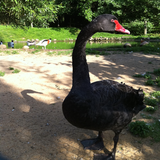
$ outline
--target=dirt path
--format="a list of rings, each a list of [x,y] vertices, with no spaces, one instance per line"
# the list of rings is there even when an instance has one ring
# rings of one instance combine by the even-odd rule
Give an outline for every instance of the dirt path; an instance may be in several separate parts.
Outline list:
[[[0,55],[0,71],[5,71],[5,76],[0,78],[0,153],[12,160],[88,160],[92,160],[94,153],[103,153],[103,151],[93,151],[83,150],[79,140],[96,137],[97,132],[77,128],[69,124],[64,117],[61,109],[63,100],[68,93],[71,87],[72,66],[71,61],[71,56],[47,56],[43,53],[34,55],[24,51],[17,55]],[[144,55],[140,53],[134,53],[130,54],[115,54],[107,56],[87,56],[87,60],[89,65],[91,81],[93,82],[98,80],[107,79],[115,80],[119,82],[123,82],[136,88],[142,87],[146,93],[157,90],[159,89],[155,87],[149,87],[144,85],[145,80],[132,77],[132,75],[154,70],[154,68],[160,68],[160,57],[155,55]],[[117,149],[117,160],[160,160],[160,143],[152,143],[149,138],[143,139],[135,137],[129,133],[128,129],[124,129],[120,136],[120,138]],[[110,150],[113,148],[113,143],[112,139],[114,134],[110,131],[106,131],[104,134],[105,147]],[[21,73],[13,74],[9,67],[22,70],[19,72]],[[140,115],[136,119],[143,119]],[[150,64],[147,62],[153,62]]]

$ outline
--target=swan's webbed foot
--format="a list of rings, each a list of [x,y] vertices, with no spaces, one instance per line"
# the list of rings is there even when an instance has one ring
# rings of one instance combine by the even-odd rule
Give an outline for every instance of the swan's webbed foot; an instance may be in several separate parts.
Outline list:
[[[83,145],[84,149],[95,150],[100,150],[104,148],[103,139],[102,138],[102,134],[100,131],[99,134],[97,138],[91,139],[82,140],[81,143]]]
[[[93,160],[115,160],[115,158],[112,154],[112,153],[108,154],[95,154]]]

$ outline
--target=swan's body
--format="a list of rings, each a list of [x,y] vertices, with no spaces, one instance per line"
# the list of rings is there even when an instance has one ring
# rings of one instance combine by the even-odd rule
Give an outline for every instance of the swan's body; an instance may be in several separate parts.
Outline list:
[[[113,152],[106,158],[109,159],[109,158],[114,159],[115,157],[116,147],[118,140],[119,134],[124,127],[131,122],[133,116],[137,114],[141,110],[146,107],[143,104],[143,94],[142,90],[136,90],[124,84],[109,80],[95,82],[91,84],[90,81],[88,66],[86,60],[85,48],[87,41],[94,33],[98,32],[108,32],[119,31],[125,33],[129,33],[129,31],[123,28],[118,22],[117,18],[112,15],[104,14],[106,15],[101,15],[96,18],[84,28],[82,30],[78,36],[73,52],[72,56],[73,74],[73,79],[72,88],[70,92],[64,101],[62,107],[65,118],[73,125],[77,127],[86,129],[95,130],[99,132],[98,138],[89,140],[85,140],[81,142],[86,149],[101,149],[104,147],[102,139],[102,131],[111,130],[115,132]]]
[[[51,39],[44,39],[40,41],[38,41],[40,42],[35,45],[45,47],[46,50],[46,46],[50,43],[51,43]]]

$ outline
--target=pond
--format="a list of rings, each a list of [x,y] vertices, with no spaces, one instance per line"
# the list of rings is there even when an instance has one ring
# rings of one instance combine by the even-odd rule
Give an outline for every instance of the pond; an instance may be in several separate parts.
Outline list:
[[[115,48],[124,47],[122,46],[126,43],[130,43],[133,46],[139,46],[140,44],[140,40],[139,42],[135,41],[128,42],[118,41],[117,42],[115,41],[111,42],[113,41],[103,41],[101,42],[88,42],[86,46],[86,48],[113,48],[111,47]],[[71,42],[51,42],[48,46],[47,44],[46,49],[72,49],[74,48],[75,42],[73,41],[69,41]],[[14,43],[14,47],[15,49],[19,49],[24,48],[22,47],[28,44],[26,43]],[[159,47],[160,49],[160,42],[150,42],[149,45],[153,47]],[[40,46],[31,46],[28,48],[33,49],[42,49],[42,47]],[[4,43],[7,47],[8,49],[8,43]]]

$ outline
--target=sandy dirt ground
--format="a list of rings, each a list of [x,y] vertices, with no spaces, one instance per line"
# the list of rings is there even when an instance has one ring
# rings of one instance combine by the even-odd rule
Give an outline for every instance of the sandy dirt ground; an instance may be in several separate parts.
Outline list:
[[[77,128],[68,123],[64,117],[62,111],[62,102],[70,90],[72,79],[72,64],[71,55],[65,56],[49,56],[44,53],[36,54],[30,54],[26,51],[19,51],[21,54],[13,55],[5,55],[1,51],[0,62],[0,71],[5,71],[5,76],[0,77],[0,154],[7,157],[10,160],[92,160],[95,153],[104,153],[104,151],[94,151],[84,150],[79,141],[88,138],[93,138],[97,136],[97,132]],[[109,79],[125,83],[132,86],[136,89],[140,87],[146,92],[150,92],[158,90],[155,86],[151,87],[144,85],[145,79],[141,78],[140,79],[132,77],[135,74],[142,74],[148,71],[152,71],[156,68],[160,68],[160,57],[155,55],[146,55],[139,53],[133,53],[129,54],[113,54],[106,56],[87,55],[87,59],[89,66],[91,81],[92,82],[99,80]],[[142,139],[131,135],[127,128],[122,131],[117,148],[116,160],[160,160],[160,143],[153,143],[150,138]],[[112,131],[104,131],[104,141],[105,147],[110,151],[113,147],[113,137],[114,135]],[[14,73],[9,68],[10,67],[21,70],[18,74]],[[136,120],[143,120],[139,113]],[[147,62],[153,62],[150,64]]]

